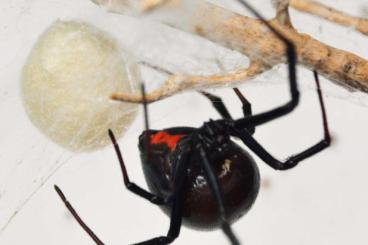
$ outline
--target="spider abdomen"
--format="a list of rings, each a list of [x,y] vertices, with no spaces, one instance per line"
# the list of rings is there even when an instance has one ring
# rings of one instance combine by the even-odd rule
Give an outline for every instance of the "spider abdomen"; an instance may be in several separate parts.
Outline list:
[[[232,223],[246,213],[255,201],[259,190],[260,180],[258,168],[253,159],[248,153],[232,141],[229,141],[222,154],[212,155],[209,160],[222,190],[224,204],[228,221]],[[221,227],[221,222],[219,212],[212,192],[207,183],[205,173],[202,167],[201,158],[193,152],[190,157],[183,195],[183,209],[182,218],[183,224],[193,228],[205,230],[217,228]],[[167,143],[168,141],[150,145],[150,160],[149,162],[142,141],[140,142],[143,167],[144,172],[149,189],[154,193],[163,197],[173,194],[172,169],[175,162],[171,162],[171,154],[173,154],[173,149]],[[170,215],[171,211],[171,205],[160,206],[166,214]],[[151,139],[156,139],[162,131],[152,133]],[[176,136],[171,132],[170,140]],[[179,135],[185,135],[182,131]]]
[[[210,160],[222,190],[225,210],[229,222],[233,223],[247,212],[255,201],[259,190],[260,180],[258,168],[251,156],[237,145],[230,141],[227,147],[229,147],[229,152]],[[209,229],[220,228],[221,222],[217,204],[205,178],[205,175],[203,171],[195,169],[187,178],[183,206],[183,223],[188,226],[199,229]],[[191,166],[198,166],[199,163],[191,162]]]

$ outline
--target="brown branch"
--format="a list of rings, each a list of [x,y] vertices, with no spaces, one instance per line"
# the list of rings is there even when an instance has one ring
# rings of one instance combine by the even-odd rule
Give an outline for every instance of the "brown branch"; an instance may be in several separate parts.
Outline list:
[[[341,85],[347,87],[365,92],[368,92],[368,61],[354,54],[327,45],[317,40],[306,34],[299,33],[295,29],[281,25],[276,19],[269,22],[285,36],[292,41],[297,49],[298,59],[299,63],[313,70],[317,70],[320,74]],[[252,59],[259,57],[263,57],[264,63],[275,64],[281,63],[284,59],[284,46],[282,42],[269,31],[265,28],[264,24],[257,20],[242,16],[238,16],[228,20],[207,35],[216,35],[214,32],[222,33],[225,38],[221,41],[229,47],[238,50]],[[237,41],[231,44],[231,40]],[[239,46],[240,42],[243,45]]]
[[[110,11],[119,13],[124,12],[135,12],[137,13],[150,11],[164,3],[167,0],[90,0],[93,2],[98,5],[103,6]]]
[[[333,8],[311,0],[290,0],[290,6],[300,11],[309,13],[320,17],[325,19],[348,27],[352,27],[363,34],[368,36],[368,20],[363,18],[352,16],[341,11],[333,9]]]
[[[280,23],[286,26],[292,27],[292,23],[290,19],[289,10],[288,12],[289,6],[289,0],[272,0],[273,3],[276,11],[276,15],[275,19],[277,19],[279,23]]]
[[[166,80],[162,86],[146,95],[146,102],[153,102],[159,100],[177,93],[189,88],[195,88],[197,89],[207,87],[220,86],[229,83],[233,84],[234,83],[243,81],[251,78],[263,72],[269,68],[271,68],[259,61],[253,61],[248,68],[241,70],[237,71],[233,73],[221,76],[222,75],[208,76],[181,76],[175,75],[171,76]],[[135,103],[142,103],[142,98],[140,94],[116,93],[111,96],[111,99],[116,100]]]
[[[160,11],[159,20],[169,25],[204,37],[231,49],[236,50],[249,57],[252,65],[247,69],[229,75],[204,77],[194,76],[187,77],[177,76],[170,77],[163,86],[147,95],[151,102],[174,94],[185,89],[214,86],[228,85],[234,81],[246,80],[278,64],[285,62],[285,48],[283,43],[259,20],[239,15],[201,0],[166,0],[162,6],[156,8],[152,11]],[[297,50],[298,59],[299,63],[319,73],[340,85],[348,88],[368,92],[368,61],[354,54],[334,48],[319,41],[306,34],[300,33],[290,25],[280,23],[280,18],[276,18],[269,21],[276,29],[293,42]],[[134,95],[121,94],[112,96],[113,98],[125,101],[141,102],[141,97]],[[277,0],[278,13],[276,17],[285,16],[285,1]],[[175,12],[175,18],[161,19],[169,16],[173,9],[181,8],[183,13]],[[125,4],[127,0],[115,0]],[[188,10],[184,6],[193,6]]]

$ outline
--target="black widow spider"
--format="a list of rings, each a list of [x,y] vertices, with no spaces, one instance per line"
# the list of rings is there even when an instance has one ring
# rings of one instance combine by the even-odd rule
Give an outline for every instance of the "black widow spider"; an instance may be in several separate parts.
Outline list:
[[[210,100],[213,106],[223,118],[219,120],[210,120],[198,128],[184,127],[177,127],[160,130],[148,130],[147,104],[144,99],[144,107],[146,130],[139,136],[139,145],[144,173],[150,192],[143,189],[130,181],[119,147],[111,130],[109,134],[115,148],[121,167],[125,186],[135,194],[159,206],[171,217],[169,230],[166,236],[157,237],[137,244],[161,245],[171,243],[178,237],[182,223],[196,228],[209,229],[221,227],[232,244],[240,244],[229,226],[248,211],[257,197],[260,184],[260,180],[258,168],[251,156],[239,146],[232,141],[230,137],[237,137],[251,150],[268,165],[277,170],[286,170],[295,166],[301,161],[321,151],[330,145],[330,138],[325,110],[317,72],[313,71],[323,120],[324,137],[321,141],[301,152],[290,157],[285,161],[279,161],[266,151],[252,136],[255,131],[255,127],[289,113],[297,106],[299,99],[296,76],[296,61],[295,50],[292,43],[279,33],[271,26],[251,7],[246,3],[240,0],[241,4],[249,9],[258,17],[265,22],[278,37],[285,42],[288,60],[291,100],[284,105],[263,113],[252,115],[251,105],[238,89],[234,89],[243,106],[243,118],[234,120],[220,98],[205,92],[201,93]],[[54,187],[68,209],[81,226],[98,245],[104,244],[83,221],[66,198],[58,186]],[[145,99],[144,87],[142,84],[142,94]]]

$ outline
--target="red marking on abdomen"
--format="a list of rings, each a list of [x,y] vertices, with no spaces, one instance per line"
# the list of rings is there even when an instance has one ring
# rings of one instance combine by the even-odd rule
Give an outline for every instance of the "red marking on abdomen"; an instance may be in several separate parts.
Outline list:
[[[162,131],[158,132],[157,133],[150,136],[150,143],[153,144],[160,144],[164,143],[165,144],[169,147],[171,151],[175,149],[176,145],[181,138],[185,136],[186,135],[172,135],[166,132]]]

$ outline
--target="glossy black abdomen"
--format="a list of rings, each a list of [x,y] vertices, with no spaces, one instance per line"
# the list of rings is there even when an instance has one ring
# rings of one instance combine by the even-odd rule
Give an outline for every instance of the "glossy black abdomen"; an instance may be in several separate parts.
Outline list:
[[[228,221],[232,223],[245,214],[253,204],[257,196],[259,190],[260,182],[259,170],[251,156],[244,150],[232,141],[229,141],[222,154],[209,156],[209,160],[212,165],[221,187],[223,194],[225,208],[227,215]],[[185,186],[183,202],[183,223],[188,226],[199,229],[210,229],[217,228],[221,225],[217,206],[205,178],[200,157],[193,152],[190,159]],[[173,184],[171,180],[172,166],[176,163],[171,161],[170,155],[175,151],[164,142],[157,144],[150,145],[150,162],[146,162],[147,155],[141,136],[140,141],[141,155],[144,173],[149,189],[156,194],[165,197],[173,193]],[[166,214],[170,214],[170,206],[161,206]],[[178,132],[182,134],[185,138],[185,132]],[[152,131],[154,133],[163,131]]]

